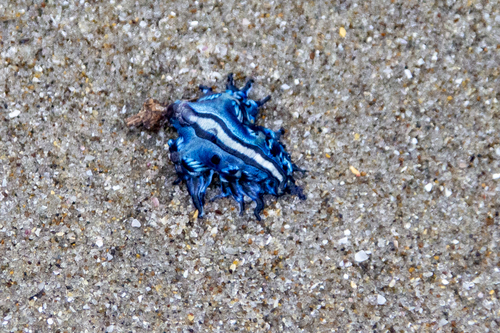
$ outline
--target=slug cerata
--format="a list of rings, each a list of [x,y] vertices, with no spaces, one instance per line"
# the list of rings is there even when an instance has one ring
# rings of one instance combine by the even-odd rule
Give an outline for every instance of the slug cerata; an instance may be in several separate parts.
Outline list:
[[[280,141],[283,130],[276,132],[255,124],[259,108],[271,98],[268,96],[260,100],[252,100],[247,97],[254,80],[248,80],[243,88],[239,89],[234,85],[233,75],[229,74],[225,93],[214,93],[210,87],[200,86],[203,96],[194,100],[179,100],[168,106],[152,99],[147,100],[139,113],[127,119],[127,126],[143,126],[150,129],[159,125],[163,126],[167,121],[175,128],[179,136],[176,140],[169,140],[170,159],[174,164],[178,178],[174,183],[185,182],[199,217],[202,217],[206,191],[215,173],[219,176],[221,191],[214,199],[231,196],[239,203],[241,215],[244,210],[244,197],[247,196],[257,203],[253,213],[260,222],[260,212],[264,209],[263,195],[268,194],[279,196],[286,194],[297,195],[301,200],[305,199],[302,189],[296,185],[293,176],[293,171],[303,171],[294,164]]]

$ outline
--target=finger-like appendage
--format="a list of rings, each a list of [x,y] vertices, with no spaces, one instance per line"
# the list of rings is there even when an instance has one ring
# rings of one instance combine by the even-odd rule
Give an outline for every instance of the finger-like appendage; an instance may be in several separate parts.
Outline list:
[[[256,202],[256,206],[254,210],[254,214],[257,220],[260,221],[261,221],[260,212],[263,210],[264,206],[264,205],[261,194],[258,197],[253,200]]]
[[[249,79],[246,83],[244,87],[239,90],[242,92],[247,96],[253,85],[254,81],[253,79]]]
[[[260,100],[256,101],[258,107],[261,107],[262,106],[271,99],[271,96],[269,95],[264,98]]]
[[[239,204],[239,215],[242,216],[243,216],[245,209],[245,205],[244,200],[242,200],[238,202]]]
[[[293,171],[297,171],[302,173],[306,173],[308,171],[299,167],[294,163],[293,164],[292,163]]]
[[[230,196],[231,194],[231,192],[228,183],[224,181],[221,181],[221,194],[217,195],[210,200],[210,202],[212,202],[218,199],[224,198]]]
[[[284,128],[280,128],[280,130],[274,132],[275,138],[276,140],[280,140],[281,136],[285,133],[285,129]]]
[[[205,95],[212,92],[213,91],[212,87],[210,87],[203,85],[199,85],[199,88],[203,93]]]
[[[243,193],[241,189],[241,187],[236,181],[234,182],[230,182],[229,185],[230,190],[233,197],[238,203],[240,208],[240,213],[241,215],[244,210],[244,198]]]
[[[210,172],[198,177],[187,177],[186,183],[194,205],[199,213],[198,217],[203,217],[204,211],[203,213],[204,199],[206,190],[212,179],[213,171],[211,170]]]
[[[226,87],[227,91],[228,90],[234,91],[232,92],[238,91],[237,87],[234,84],[234,80],[233,73],[230,73],[228,76]]]
[[[288,185],[289,187],[288,191],[290,194],[298,196],[300,200],[306,200],[306,196],[303,193],[303,191],[301,187],[297,186],[294,182],[293,178],[292,178]]]
[[[192,199],[192,201],[196,209],[198,210],[199,214],[198,216],[201,217],[203,216],[203,207],[201,199],[198,193],[198,189],[200,185],[198,177],[188,177],[186,181],[188,191]]]
[[[258,184],[254,183],[244,183],[246,184],[242,184],[241,188],[244,194],[252,199],[252,200],[256,202],[256,207],[254,210],[254,214],[258,221],[262,220],[261,219],[260,214],[264,207],[263,197],[261,193],[261,190]]]

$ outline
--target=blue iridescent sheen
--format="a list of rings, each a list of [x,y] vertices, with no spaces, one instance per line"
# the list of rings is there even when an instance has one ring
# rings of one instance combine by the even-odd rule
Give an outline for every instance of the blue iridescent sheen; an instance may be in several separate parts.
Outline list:
[[[202,217],[206,191],[215,174],[219,175],[221,191],[214,199],[231,196],[239,203],[241,215],[244,211],[244,196],[250,197],[256,204],[254,215],[260,221],[260,212],[264,209],[263,195],[270,194],[276,196],[287,194],[297,195],[301,199],[305,199],[301,188],[296,185],[293,176],[293,171],[303,171],[293,164],[289,155],[279,141],[284,129],[276,132],[255,124],[259,109],[270,97],[259,100],[252,100],[247,97],[254,81],[249,79],[243,88],[239,89],[234,85],[233,77],[230,73],[225,92],[216,94],[210,87],[200,86],[203,96],[194,101],[181,100],[169,105],[162,114],[178,132],[179,138],[169,141],[170,157],[179,178],[175,183],[185,182],[200,217]]]

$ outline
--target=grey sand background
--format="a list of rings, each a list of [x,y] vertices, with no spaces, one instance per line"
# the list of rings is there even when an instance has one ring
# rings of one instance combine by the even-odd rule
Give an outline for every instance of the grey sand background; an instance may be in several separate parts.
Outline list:
[[[497,1],[359,1],[262,2],[258,1],[111,1],[103,3],[92,1],[1,1],[0,11],[0,330],[7,332],[152,332],[263,331],[310,332],[494,332],[499,330],[499,224],[500,158],[499,119],[500,7]],[[297,165],[310,171],[298,180],[309,198],[303,202],[294,197],[268,198],[263,222],[257,223],[249,209],[241,218],[233,201],[226,199],[206,204],[206,219],[193,219],[194,210],[184,185],[172,186],[175,174],[167,154],[167,140],[177,135],[170,129],[157,133],[125,128],[124,120],[137,112],[148,97],[164,101],[196,97],[199,83],[223,88],[226,75],[233,71],[240,85],[249,76],[257,81],[251,96],[259,99],[270,93],[273,99],[263,109],[258,123],[272,129],[286,128],[283,140]],[[208,191],[208,199],[220,192],[215,183]]]

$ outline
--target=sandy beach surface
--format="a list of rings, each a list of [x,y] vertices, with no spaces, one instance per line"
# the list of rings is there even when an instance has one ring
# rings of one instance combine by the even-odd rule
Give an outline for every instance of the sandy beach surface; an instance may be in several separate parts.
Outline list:
[[[500,7],[497,1],[306,1],[62,1],[0,1],[0,332],[499,332],[500,236]],[[262,110],[258,123],[274,130],[286,128],[282,140],[295,163],[309,172],[296,177],[308,199],[304,201],[289,195],[278,198],[267,197],[261,223],[252,216],[253,202],[241,217],[233,199],[223,199],[205,204],[206,217],[198,220],[185,185],[173,185],[176,175],[168,154],[168,140],[178,135],[170,128],[157,132],[127,127],[124,120],[137,112],[148,97],[167,102],[199,96],[199,83],[223,89],[227,74],[232,72],[241,86],[249,76],[256,81],[250,97],[257,99],[269,94],[273,97]],[[216,180],[207,192],[208,200],[220,192]]]

